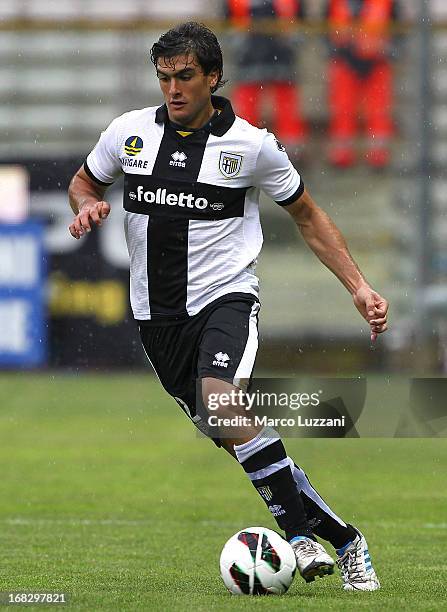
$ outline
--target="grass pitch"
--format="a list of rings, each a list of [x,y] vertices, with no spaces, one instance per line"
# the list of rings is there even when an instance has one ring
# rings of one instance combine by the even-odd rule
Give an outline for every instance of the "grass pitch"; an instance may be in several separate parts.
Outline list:
[[[181,411],[150,376],[120,376],[0,375],[0,591],[67,592],[70,600],[67,609],[90,610],[325,610],[445,610],[446,601],[447,477],[447,444],[445,439],[412,439],[286,440],[288,451],[308,473],[316,487],[345,519],[359,526],[368,538],[373,561],[384,588],[377,593],[343,593],[338,574],[306,585],[298,575],[287,595],[280,597],[232,597],[227,593],[219,576],[218,559],[226,539],[242,527],[261,524],[275,529],[275,523],[238,465],[224,452],[205,439],[199,439]]]

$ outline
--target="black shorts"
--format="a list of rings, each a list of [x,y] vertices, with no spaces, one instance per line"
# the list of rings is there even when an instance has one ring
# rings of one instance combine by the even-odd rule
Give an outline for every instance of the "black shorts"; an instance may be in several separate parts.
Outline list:
[[[169,325],[148,325],[140,324],[139,328],[143,347],[150,362],[163,387],[177,402],[188,416],[199,429],[206,433],[206,414],[200,411],[201,397],[197,393],[197,384],[203,377],[211,377],[227,381],[245,390],[252,376],[258,345],[258,313],[261,306],[256,299],[248,294],[229,294],[205,307],[201,312],[184,321]]]

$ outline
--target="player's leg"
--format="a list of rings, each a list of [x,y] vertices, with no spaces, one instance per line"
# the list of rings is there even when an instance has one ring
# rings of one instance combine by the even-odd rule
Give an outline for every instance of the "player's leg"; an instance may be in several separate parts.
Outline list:
[[[297,490],[298,490],[303,501],[307,516],[314,533],[319,537],[331,543],[335,549],[340,549],[355,538],[356,534],[355,530],[348,524],[343,521],[328,505],[312,485],[306,473],[289,458],[289,466],[291,470]]]
[[[219,439],[221,445],[241,464],[261,496],[270,486],[268,474],[278,472],[276,477],[294,486],[292,506],[298,517],[298,524],[289,523],[288,514],[280,521],[289,540],[298,533],[297,528],[309,534],[308,527],[302,520],[301,514],[304,509],[313,533],[331,543],[335,549],[340,549],[356,537],[356,531],[337,516],[314,488],[303,470],[297,466],[287,454],[279,435],[272,429],[263,433],[260,427],[249,426],[246,421],[244,426],[215,428],[209,435],[215,439]],[[198,358],[198,377],[202,379],[202,394],[206,413],[217,417],[216,410],[210,410],[210,397],[214,400],[225,395],[230,400],[232,389],[235,400],[240,399],[240,389],[246,389],[251,378],[258,347],[258,319],[259,303],[239,302],[224,304],[211,313],[201,334]],[[219,405],[219,417],[230,418],[236,414],[246,419],[249,414],[242,402],[227,406]],[[263,499],[273,514],[279,510],[275,507],[283,505],[276,495],[275,499]],[[301,501],[295,500],[297,492]]]
[[[205,376],[202,380],[204,405],[209,405],[209,397],[213,399],[213,417],[237,424],[228,426],[220,425],[218,433],[220,444],[235,456],[277,522],[279,528],[285,532],[286,539],[290,541],[295,552],[299,571],[307,582],[313,581],[316,576],[322,576],[333,573],[334,562],[321,545],[314,540],[311,527],[308,523],[302,499],[295,485],[284,446],[278,434],[273,430],[255,428],[245,413],[245,406],[243,402],[228,403],[228,398],[238,395],[240,390],[229,382]],[[224,400],[220,406],[218,398]]]
[[[214,419],[220,419],[213,438],[218,436],[222,446],[235,454],[238,461],[275,518],[278,525],[285,533],[288,540],[296,536],[311,536],[312,532],[306,518],[303,503],[298,493],[288,465],[287,456],[282,442],[272,429],[270,432],[254,425],[252,420],[247,414],[240,390],[229,382],[207,376],[202,379],[203,398],[205,406],[212,406],[210,413]],[[232,424],[225,425],[225,420]]]
[[[295,485],[303,503],[308,523],[315,535],[330,542],[337,551],[337,562],[341,571],[343,582],[343,589],[348,590],[375,590],[381,587],[373,567],[367,543],[363,535],[360,531],[337,516],[312,485],[304,471],[295,464],[288,456],[288,463],[294,479]],[[235,455],[234,450],[222,439],[222,445],[230,454]]]
[[[295,486],[301,497],[309,525],[315,535],[331,543],[333,547],[337,550],[341,549],[356,538],[357,532],[352,526],[342,520],[330,507],[311,484],[309,479],[305,472],[293,462],[292,458],[286,457],[294,480]],[[224,449],[236,459],[237,457],[232,444],[227,444],[225,440],[221,440],[221,444]]]
[[[337,516],[312,485],[304,471],[289,458],[289,463],[297,488],[300,492],[309,522],[315,534],[331,543],[337,551],[337,563],[341,571],[343,582],[343,589],[348,590],[375,590],[381,587],[372,565],[371,559],[366,540],[360,531]]]
[[[305,473],[287,455],[282,440],[274,430],[261,430],[245,422],[240,426],[222,428],[209,434],[215,439],[239,462],[279,525],[291,540],[295,534],[305,538],[295,542],[300,568],[304,567],[310,556],[312,562],[316,560],[323,565],[328,563],[328,556],[323,548],[308,543],[309,527],[314,534],[331,542],[344,564],[344,589],[356,579],[356,588],[372,586],[371,576],[356,574],[358,561],[348,567],[346,559],[351,560],[353,547],[358,551],[366,550],[365,559],[370,558],[366,547],[359,540],[359,532],[336,515],[311,484]],[[202,391],[205,407],[210,406],[209,397],[213,398],[213,408],[216,408],[216,399],[223,396],[229,400],[232,389],[234,398],[239,401],[229,406],[227,400],[220,410],[221,418],[230,418],[234,416],[247,417],[247,412],[238,392],[250,380],[254,365],[258,344],[257,320],[258,304],[250,305],[242,303],[223,305],[209,316],[201,338],[198,362],[198,374],[202,381]],[[217,410],[209,411],[216,416]],[[330,572],[331,567],[323,569]]]
[[[258,344],[257,321],[258,304],[237,302],[224,305],[210,315],[200,344],[198,374],[202,382],[203,404],[215,421],[228,418],[228,426],[223,420],[219,421],[218,430],[210,433],[213,438],[219,437],[220,444],[236,457],[250,480],[294,548],[300,573],[308,581],[313,580],[316,575],[322,576],[333,572],[334,563],[322,546],[313,539],[312,532],[307,520],[303,503],[293,477],[283,442],[274,430],[256,427],[248,416],[240,389],[251,377]]]

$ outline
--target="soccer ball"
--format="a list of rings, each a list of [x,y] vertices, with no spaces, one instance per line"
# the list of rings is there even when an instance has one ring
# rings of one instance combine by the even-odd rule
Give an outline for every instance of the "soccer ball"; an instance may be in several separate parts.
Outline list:
[[[282,594],[286,592],[292,583],[296,568],[296,560],[294,552],[290,544],[274,531],[263,527],[252,527],[241,530],[231,537],[224,546],[220,558],[220,568],[222,578],[228,590],[234,595],[255,595]]]

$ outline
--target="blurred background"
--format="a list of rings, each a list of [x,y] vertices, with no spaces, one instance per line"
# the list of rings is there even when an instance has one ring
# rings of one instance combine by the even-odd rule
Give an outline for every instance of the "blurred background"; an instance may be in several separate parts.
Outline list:
[[[236,112],[256,124],[275,131],[317,202],[331,215],[346,237],[351,251],[370,283],[391,301],[390,331],[371,349],[368,330],[347,292],[305,246],[286,213],[266,197],[261,204],[265,245],[257,266],[262,288],[261,337],[258,371],[356,374],[371,371],[437,376],[447,370],[447,220],[445,210],[447,143],[447,4],[440,0],[181,0],[1,0],[0,15],[0,368],[62,368],[66,370],[138,369],[146,366],[128,304],[128,260],[123,231],[120,181],[108,192],[113,211],[103,228],[76,242],[67,231],[72,215],[67,202],[67,184],[111,119],[129,110],[163,103],[148,51],[154,41],[175,23],[197,18],[216,31],[224,51],[226,86],[220,93],[232,99]]]

